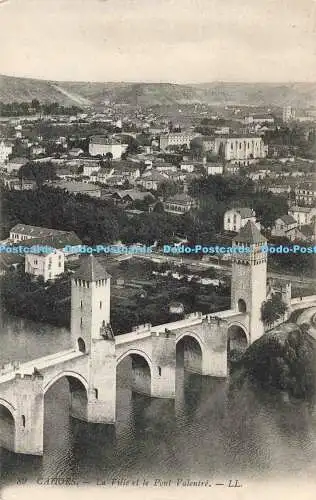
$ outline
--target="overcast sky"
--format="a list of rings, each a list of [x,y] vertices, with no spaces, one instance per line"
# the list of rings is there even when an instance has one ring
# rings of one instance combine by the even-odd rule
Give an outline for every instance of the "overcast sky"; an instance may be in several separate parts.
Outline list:
[[[0,74],[62,80],[117,81],[165,81],[187,83],[219,80],[236,81],[316,81],[316,0],[0,0]]]

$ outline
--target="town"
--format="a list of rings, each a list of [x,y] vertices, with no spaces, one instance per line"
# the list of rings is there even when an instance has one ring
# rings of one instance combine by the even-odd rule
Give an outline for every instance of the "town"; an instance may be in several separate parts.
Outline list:
[[[93,106],[62,106],[57,103],[46,104],[34,99],[30,102],[0,104],[0,151],[2,200],[1,245],[51,245],[57,252],[43,255],[1,254],[2,300],[8,310],[38,320],[45,318],[55,323],[69,326],[69,277],[78,267],[79,253],[62,251],[65,247],[86,244],[152,246],[152,255],[123,255],[99,257],[115,278],[113,308],[114,330],[124,332],[139,323],[168,321],[173,310],[183,314],[199,309],[204,313],[225,307],[229,300],[230,255],[171,256],[162,254],[163,245],[229,245],[237,233],[251,220],[270,243],[310,245],[316,243],[316,191],[314,172],[316,108],[296,109],[289,105],[277,107],[192,104],[188,105],[146,106],[107,101]],[[270,255],[268,270],[271,278],[292,279],[296,295],[310,295],[316,286],[309,273],[314,264],[315,255]],[[28,301],[23,290],[25,279],[31,279],[29,286],[42,297],[22,308],[21,299]],[[61,311],[53,314],[52,301],[57,301]],[[14,295],[4,284],[9,281],[15,290]],[[125,321],[122,325],[122,307],[125,311]],[[157,294],[157,282],[162,293]]]

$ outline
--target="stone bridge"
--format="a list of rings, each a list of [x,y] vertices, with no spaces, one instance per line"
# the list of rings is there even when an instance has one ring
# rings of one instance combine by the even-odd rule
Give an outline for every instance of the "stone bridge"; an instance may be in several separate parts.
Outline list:
[[[132,390],[152,397],[174,399],[176,392],[176,372],[177,354],[181,355],[185,369],[207,376],[226,377],[228,373],[228,360],[232,352],[242,352],[265,332],[261,319],[261,306],[266,297],[266,276],[267,256],[259,251],[264,239],[256,227],[249,222],[241,231],[234,242],[237,247],[246,242],[253,250],[251,254],[242,253],[233,260],[232,273],[231,309],[209,314],[193,313],[178,321],[155,326],[149,324],[137,326],[130,333],[114,336],[110,322],[110,277],[93,256],[82,257],[80,269],[73,275],[71,285],[71,327],[72,349],[22,363],[14,362],[3,366],[0,370],[0,406],[12,428],[14,437],[5,439],[4,446],[18,453],[42,455],[43,449],[44,408],[45,395],[52,385],[64,376],[68,380],[71,395],[70,410],[73,417],[84,421],[103,424],[114,424],[116,419],[116,378],[117,366],[128,356],[132,358]],[[312,299],[303,297],[299,304],[312,303]]]

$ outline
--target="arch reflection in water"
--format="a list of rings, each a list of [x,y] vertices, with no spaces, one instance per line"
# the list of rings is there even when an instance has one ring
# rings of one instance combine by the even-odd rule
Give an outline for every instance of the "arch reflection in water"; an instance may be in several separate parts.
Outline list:
[[[231,369],[234,363],[239,361],[246,350],[248,346],[248,341],[246,333],[242,327],[238,325],[232,325],[228,328],[227,337],[227,356],[228,368]]]

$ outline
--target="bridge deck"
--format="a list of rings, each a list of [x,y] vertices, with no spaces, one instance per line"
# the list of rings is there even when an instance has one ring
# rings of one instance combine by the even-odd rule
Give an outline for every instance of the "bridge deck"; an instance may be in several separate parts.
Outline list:
[[[0,384],[14,379],[16,374],[19,373],[23,375],[32,375],[35,368],[40,371],[42,371],[56,365],[75,359],[79,357],[84,356],[84,353],[77,351],[73,349],[69,349],[63,351],[32,360],[21,364],[11,371],[0,376]]]

